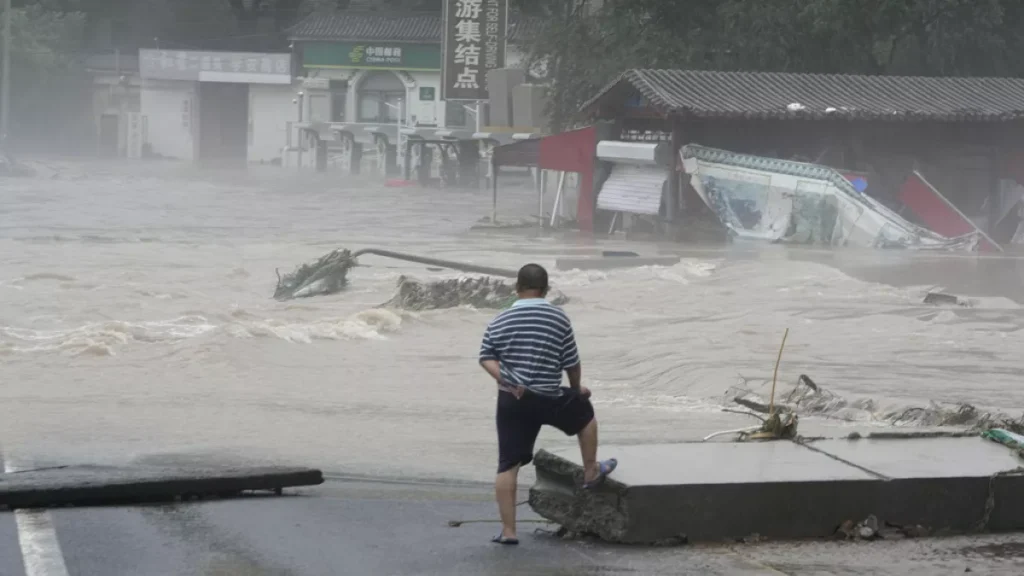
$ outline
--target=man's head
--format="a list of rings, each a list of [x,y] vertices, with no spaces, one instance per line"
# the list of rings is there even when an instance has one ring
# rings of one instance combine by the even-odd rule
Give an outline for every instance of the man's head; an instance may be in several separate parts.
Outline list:
[[[516,288],[519,298],[542,298],[546,296],[549,289],[547,272],[542,266],[535,264],[527,264],[520,269],[518,273]]]

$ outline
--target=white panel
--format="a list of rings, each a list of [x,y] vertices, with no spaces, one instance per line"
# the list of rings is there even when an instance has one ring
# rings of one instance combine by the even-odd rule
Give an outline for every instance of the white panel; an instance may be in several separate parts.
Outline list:
[[[414,124],[444,126],[442,115],[444,107],[440,97],[440,74],[436,72],[409,72],[416,86],[409,91],[414,105],[407,109],[407,122]],[[419,101],[419,95],[420,88],[434,88],[435,101]]]
[[[283,84],[290,85],[292,81],[291,75],[282,75],[251,73],[215,72],[208,72],[204,71],[199,73],[198,81],[205,82],[240,83],[259,84]]]
[[[653,166],[657,164],[657,155],[660,143],[652,143],[626,142],[605,140],[598,143],[597,150],[597,157],[602,160],[619,163],[624,163]]]
[[[148,119],[148,141],[154,153],[171,158],[190,161],[194,159],[193,126],[199,116],[194,107],[196,100],[193,89],[196,84],[192,82],[153,82],[146,85],[141,91],[141,102],[142,114]]]
[[[615,164],[610,175],[598,195],[597,208],[604,210],[649,215],[658,215],[663,192],[663,187],[667,180],[668,172],[666,168],[623,164]]]
[[[288,143],[288,122],[298,120],[298,104],[293,102],[297,89],[289,86],[250,85],[250,105],[251,139],[248,151],[248,161],[253,163],[268,162],[281,157],[281,151]]]

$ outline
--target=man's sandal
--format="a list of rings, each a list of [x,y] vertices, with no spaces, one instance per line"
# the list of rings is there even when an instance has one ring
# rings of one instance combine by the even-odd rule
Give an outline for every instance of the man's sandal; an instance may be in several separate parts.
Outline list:
[[[616,469],[618,462],[615,457],[599,463],[599,473],[597,477],[589,482],[583,482],[582,489],[586,490],[594,488],[601,484],[609,474],[611,474]]]

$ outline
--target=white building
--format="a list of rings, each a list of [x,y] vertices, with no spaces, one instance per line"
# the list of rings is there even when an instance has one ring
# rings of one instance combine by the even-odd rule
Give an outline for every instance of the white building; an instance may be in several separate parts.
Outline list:
[[[133,121],[138,122],[140,107],[140,96],[141,82],[138,69],[138,58],[134,55],[124,55],[114,53],[92,55],[86,58],[86,70],[91,74],[93,82],[93,115],[96,137],[96,151],[100,156],[129,156],[130,127]]]
[[[286,53],[257,53],[139,50],[139,68],[142,79],[141,112],[145,128],[144,153],[212,165],[223,165],[280,161],[291,123],[297,120],[296,89],[293,85],[292,56]]]
[[[472,129],[477,123],[471,112],[460,102],[443,103],[440,98],[443,21],[439,11],[397,14],[368,10],[350,9],[311,15],[288,31],[301,76],[319,81],[307,82],[305,91],[306,119],[313,122],[394,126],[401,115],[404,126]],[[513,17],[510,22],[507,66],[514,68],[523,58],[515,43],[525,32],[526,22]]]

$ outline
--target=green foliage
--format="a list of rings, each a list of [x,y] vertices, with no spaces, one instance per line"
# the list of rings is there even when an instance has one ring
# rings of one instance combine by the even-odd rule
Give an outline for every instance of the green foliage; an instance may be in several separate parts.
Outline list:
[[[11,64],[12,78],[10,115],[12,140],[23,145],[30,141],[36,143],[67,140],[69,136],[80,134],[84,128],[78,114],[87,103],[88,93],[84,91],[88,81],[75,65],[83,41],[86,19],[85,13],[75,11],[61,11],[58,2],[29,2],[12,10]]]
[[[548,61],[554,90],[551,112],[556,127],[570,124],[579,105],[628,68],[672,68],[912,75],[1022,75],[1024,63],[1018,56],[1024,46],[1024,2],[1017,0],[624,0],[545,0],[546,29],[532,45],[533,61]],[[534,0],[517,0],[525,8],[537,10]]]

